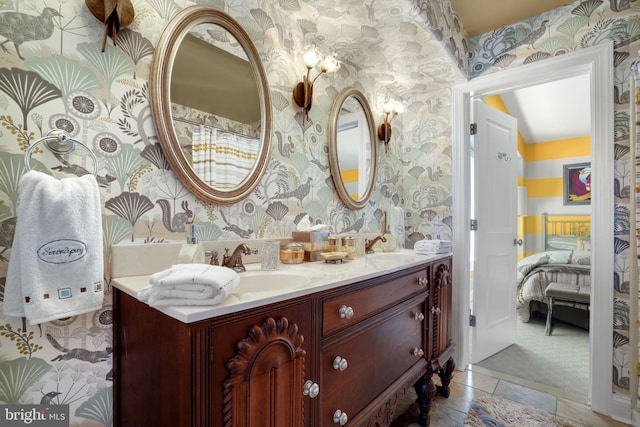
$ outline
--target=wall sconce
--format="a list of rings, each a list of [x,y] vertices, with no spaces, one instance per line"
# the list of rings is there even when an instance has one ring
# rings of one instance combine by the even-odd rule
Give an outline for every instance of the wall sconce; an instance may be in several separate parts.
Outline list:
[[[379,126],[377,130],[377,134],[379,139],[384,142],[385,149],[385,153],[389,152],[388,151],[388,145],[391,137],[392,131],[390,123],[395,116],[402,113],[404,110],[404,106],[401,102],[389,101],[384,104],[383,109],[385,115],[383,123]]]
[[[309,47],[303,56],[304,62],[308,72],[303,77],[303,81],[298,83],[293,90],[293,98],[297,105],[303,109],[303,114],[302,125],[308,118],[308,112],[311,108],[312,100],[313,85],[319,76],[325,73],[330,73],[335,72],[340,68],[341,63],[333,53],[322,58],[315,47]],[[320,72],[312,81],[310,77],[311,71],[317,63],[320,63]]]

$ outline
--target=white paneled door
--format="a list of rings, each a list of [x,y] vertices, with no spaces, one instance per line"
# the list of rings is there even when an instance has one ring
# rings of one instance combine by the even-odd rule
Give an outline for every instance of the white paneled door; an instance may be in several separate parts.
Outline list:
[[[474,154],[473,175],[474,212],[472,216],[477,222],[477,230],[472,231],[474,246],[472,313],[475,317],[475,327],[471,328],[472,347],[471,352],[472,363],[476,363],[515,343],[516,333],[517,197],[517,120],[475,99],[473,106],[474,121],[478,127],[473,139]]]

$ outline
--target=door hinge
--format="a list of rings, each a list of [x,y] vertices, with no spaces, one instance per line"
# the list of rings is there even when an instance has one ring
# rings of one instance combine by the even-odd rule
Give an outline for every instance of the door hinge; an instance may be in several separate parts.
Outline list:
[[[469,326],[471,327],[475,327],[476,325],[476,316],[474,315],[470,315],[469,318]]]
[[[477,133],[477,124],[475,123],[470,123],[470,134],[472,135],[476,135]]]
[[[470,230],[473,231],[477,231],[478,229],[478,221],[475,219],[471,219],[470,222]]]

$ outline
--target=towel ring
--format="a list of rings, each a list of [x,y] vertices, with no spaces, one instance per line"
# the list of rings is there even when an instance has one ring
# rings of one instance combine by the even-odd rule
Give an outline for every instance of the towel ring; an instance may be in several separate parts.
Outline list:
[[[48,130],[43,137],[35,141],[28,149],[25,155],[25,167],[27,171],[31,171],[30,164],[30,159],[33,151],[40,143],[45,142],[49,150],[57,154],[66,154],[75,150],[77,144],[78,144],[86,149],[90,155],[94,163],[94,169],[93,176],[97,178],[98,168],[98,162],[97,158],[91,149],[85,144],[70,137],[64,131],[57,129]]]

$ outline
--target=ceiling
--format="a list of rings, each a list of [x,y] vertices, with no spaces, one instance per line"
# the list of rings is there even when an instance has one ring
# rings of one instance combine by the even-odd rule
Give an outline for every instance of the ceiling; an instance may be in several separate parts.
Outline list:
[[[574,1],[559,0],[449,0],[452,6],[466,30],[469,38],[509,25],[540,14],[541,13],[572,3]]]
[[[589,76],[584,75],[521,89],[500,94],[509,114],[518,120],[518,129],[526,143],[544,142],[562,139],[567,139],[587,136],[591,134],[590,105],[590,93]]]
[[[582,76],[500,94],[510,114],[518,119],[519,130],[527,143],[540,142],[586,136],[590,134],[590,102],[589,81],[587,76]],[[452,6],[467,32],[469,38],[512,24],[574,2],[565,0],[450,0]]]

